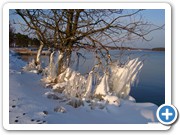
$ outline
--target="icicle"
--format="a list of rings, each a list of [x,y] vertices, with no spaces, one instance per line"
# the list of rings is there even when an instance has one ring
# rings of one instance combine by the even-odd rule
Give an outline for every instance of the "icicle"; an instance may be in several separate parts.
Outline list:
[[[130,91],[131,88],[130,83],[126,83],[128,84],[125,84],[125,86],[122,90],[121,93],[118,93],[119,97],[124,98],[125,98],[129,95]]]
[[[63,53],[59,51],[58,52],[59,54],[58,59],[56,64],[58,64],[58,63],[63,57]]]
[[[134,83],[135,79],[136,79],[137,75],[142,67],[143,66],[142,62],[138,62],[138,59],[135,59],[135,61],[130,67],[129,65],[128,75],[130,76],[127,76],[126,83],[126,85],[125,83],[122,89],[124,93],[124,95],[122,97],[124,98],[128,96],[130,92],[131,84]]]
[[[93,79],[92,75],[93,71],[92,70],[89,74],[88,78],[87,78],[86,91],[84,95],[84,98],[89,98],[90,94],[91,94],[92,86],[92,79]]]
[[[65,78],[66,73],[66,69],[64,72],[60,74],[57,78],[57,82],[60,83],[65,82],[64,78]]]
[[[109,77],[110,76],[106,75],[106,81],[105,79],[106,83],[106,92],[110,92],[109,83]]]
[[[71,75],[69,79],[69,81],[73,81],[74,80],[76,76],[76,72],[74,70],[71,74]]]
[[[95,91],[95,95],[107,95],[107,90],[109,90],[109,86],[106,78],[108,77],[106,76],[108,75],[104,74],[103,78],[102,78],[100,83],[97,87]]]
[[[134,81],[130,83],[133,83],[134,82],[139,72],[142,68],[143,67],[143,63],[142,62],[139,64],[138,71],[137,73],[136,71],[132,77],[132,81]]]
[[[131,60],[122,67],[116,66],[118,65],[113,65],[111,66],[111,70],[112,74],[110,80],[110,85],[111,91],[115,92],[116,94],[117,95],[122,98],[126,98],[129,95],[130,91],[131,84],[134,82],[137,76],[137,75],[141,69],[143,65],[143,64],[140,60],[139,62],[137,57],[136,59]]]
[[[54,53],[56,52],[52,52],[50,56],[50,60],[48,70],[49,77],[53,79],[54,78],[56,77],[56,70],[54,62]]]
[[[44,44],[42,42],[41,44],[38,50],[36,58],[36,61],[39,65],[40,63],[40,57]],[[43,41],[39,41],[41,42]]]
[[[71,70],[73,69],[68,68],[58,76],[58,82],[63,82],[67,81],[65,82],[69,81],[69,80],[72,75],[73,72],[75,72]]]
[[[66,69],[65,81],[67,81],[71,75],[73,71],[69,68]]]

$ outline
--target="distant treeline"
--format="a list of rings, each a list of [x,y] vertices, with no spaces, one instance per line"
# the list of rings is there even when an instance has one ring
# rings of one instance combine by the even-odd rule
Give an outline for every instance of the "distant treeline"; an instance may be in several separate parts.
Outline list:
[[[124,47],[119,47],[111,46],[107,46],[105,47],[111,50],[118,50],[116,49],[123,50],[141,50],[154,51],[165,51],[165,48],[161,47],[149,49],[147,48],[138,48]]]
[[[152,48],[152,51],[165,51],[165,48]]]
[[[20,33],[13,33],[9,34],[9,43],[10,47],[24,47],[35,46],[39,46],[40,44],[39,40],[36,38],[31,38],[27,35],[24,35]]]
[[[26,35],[19,33],[15,33],[11,31],[10,30],[9,37],[9,44],[10,42],[9,46],[12,47],[39,47],[40,43],[40,41],[36,38],[31,38],[27,35]],[[110,50],[118,50],[116,49],[123,50],[142,50],[157,51],[165,51],[165,48],[159,48],[161,47],[157,48],[148,49],[146,48],[138,48],[124,47],[108,46],[104,46]],[[92,48],[88,48],[90,49],[94,49],[93,46]],[[76,48],[76,46],[73,47]]]

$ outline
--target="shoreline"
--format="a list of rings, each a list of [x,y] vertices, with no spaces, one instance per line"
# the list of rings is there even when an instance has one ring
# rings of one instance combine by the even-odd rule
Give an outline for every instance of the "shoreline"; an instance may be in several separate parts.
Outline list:
[[[145,51],[160,52],[165,52],[165,48],[154,48],[150,49],[144,48],[137,48],[121,47],[112,47],[106,46],[109,51],[113,50],[128,51]],[[25,48],[11,47],[10,49],[16,52],[17,54],[22,55],[36,55],[37,53],[38,48],[34,48],[34,49],[26,47]],[[41,54],[42,55],[50,55],[51,52],[46,49],[47,50],[43,50]],[[92,50],[95,48],[83,48],[82,49]],[[76,50],[76,47],[74,47],[74,50]]]

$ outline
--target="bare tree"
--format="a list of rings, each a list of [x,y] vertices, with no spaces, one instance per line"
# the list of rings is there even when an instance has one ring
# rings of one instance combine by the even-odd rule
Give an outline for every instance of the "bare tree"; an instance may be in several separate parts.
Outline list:
[[[58,59],[58,75],[64,71],[63,65],[69,66],[70,61],[73,48],[83,48],[87,49],[94,48],[94,52],[98,55],[96,57],[99,62],[98,64],[102,63],[100,58],[104,58],[107,64],[111,62],[111,57],[107,46],[113,46],[120,47],[128,41],[141,40],[149,41],[150,39],[147,38],[147,35],[153,31],[163,28],[164,26],[159,27],[144,21],[140,14],[142,10],[138,10],[104,9],[50,9],[44,10],[36,9],[17,9],[16,13],[21,16],[27,26],[26,28],[34,31],[40,41],[40,46],[36,58],[36,64],[40,64],[40,56],[43,46],[47,43],[51,43],[51,46],[59,50],[60,50],[62,58]]]
[[[40,64],[40,56],[43,48],[47,41],[46,37],[46,33],[47,29],[41,25],[41,23],[39,21],[40,17],[41,19],[40,10],[24,10],[16,9],[16,13],[21,16],[22,20],[23,19],[27,26],[26,28],[27,32],[28,30],[32,30],[35,31],[36,34],[40,42],[40,44],[37,54],[35,61],[35,64],[38,65]]]

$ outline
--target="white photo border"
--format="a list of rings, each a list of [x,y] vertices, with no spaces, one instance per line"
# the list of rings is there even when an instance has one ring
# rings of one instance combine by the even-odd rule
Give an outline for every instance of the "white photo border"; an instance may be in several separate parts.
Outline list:
[[[112,3],[87,3],[83,2],[85,3],[6,3],[3,8],[3,125],[6,130],[167,130],[171,127],[169,126],[165,126],[159,123],[147,124],[9,124],[9,44],[9,9],[83,9],[138,9],[165,9],[165,104],[170,105],[171,103],[171,6],[167,3],[118,3],[120,2]]]

